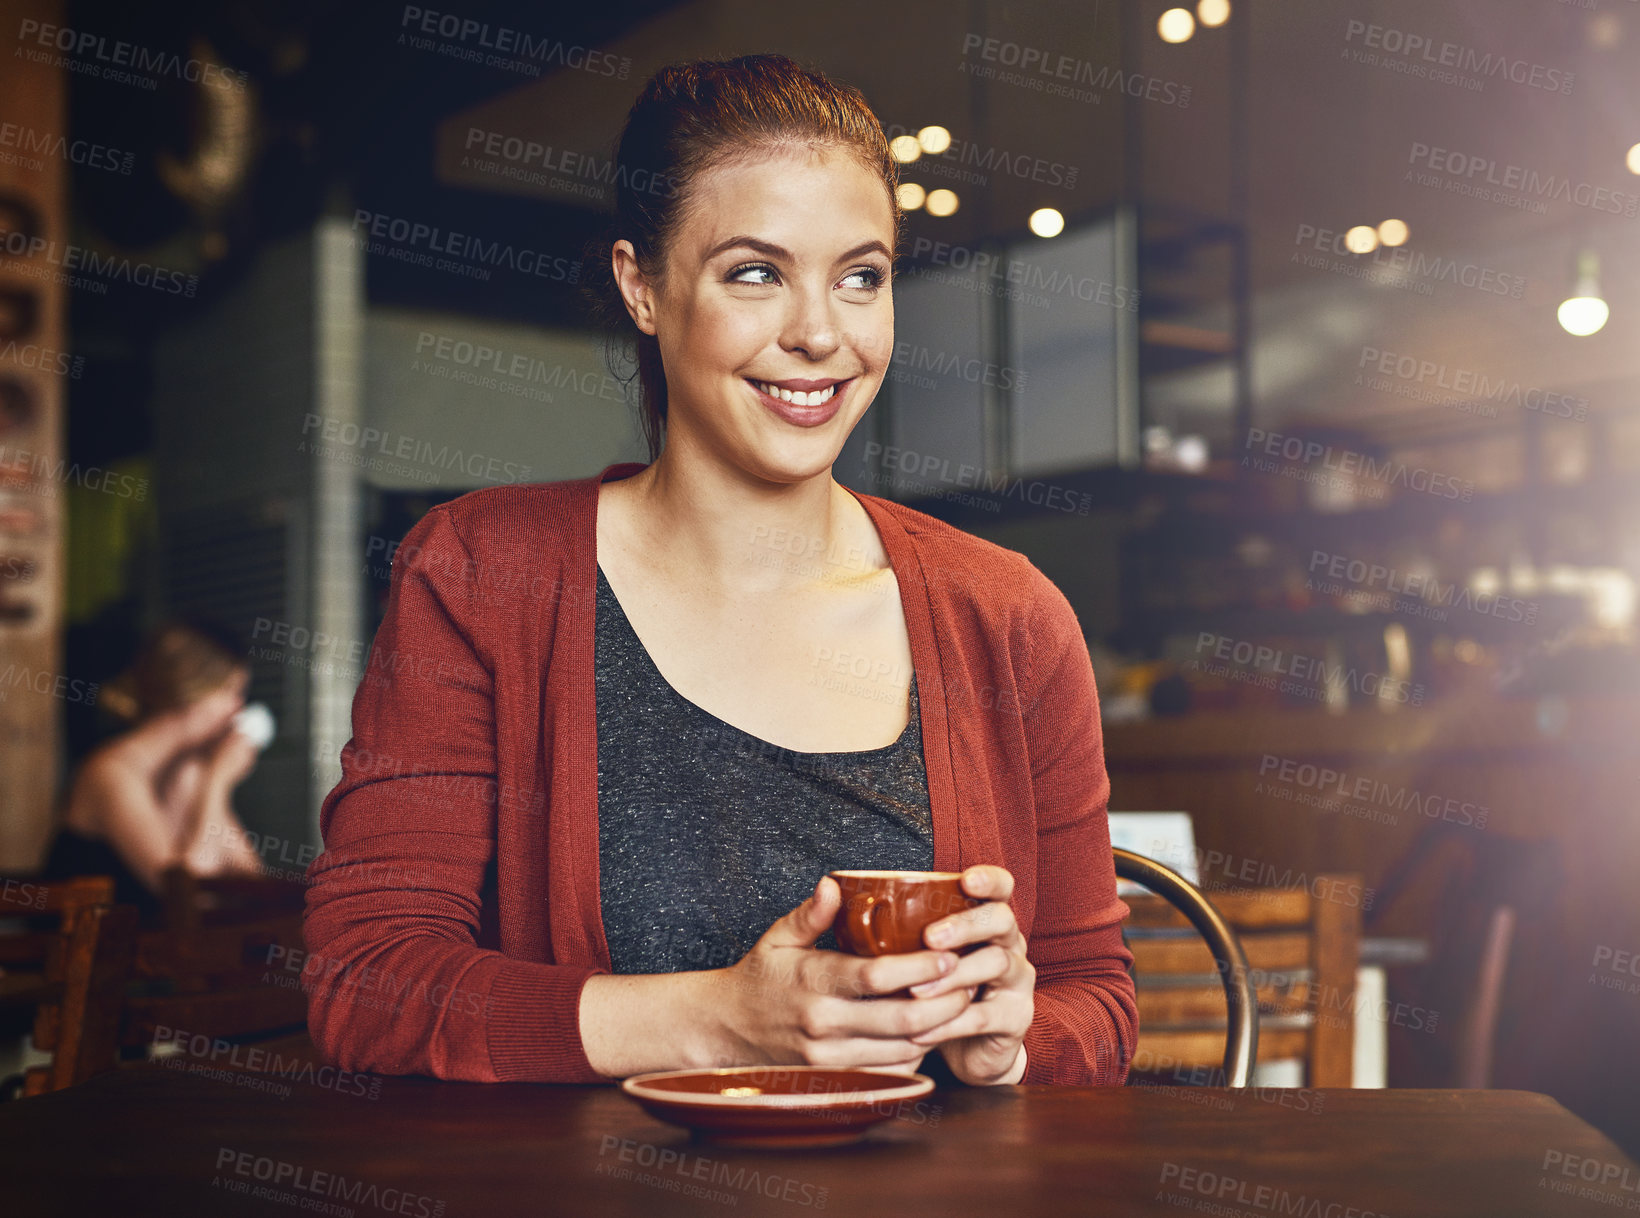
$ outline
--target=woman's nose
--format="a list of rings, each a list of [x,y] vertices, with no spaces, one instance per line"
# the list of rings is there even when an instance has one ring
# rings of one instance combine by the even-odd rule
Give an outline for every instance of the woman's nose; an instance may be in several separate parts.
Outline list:
[[[787,320],[781,346],[790,351],[801,352],[812,360],[822,360],[834,353],[840,345],[839,329],[832,314],[830,295],[829,291],[817,296],[805,293],[794,293],[792,313]]]

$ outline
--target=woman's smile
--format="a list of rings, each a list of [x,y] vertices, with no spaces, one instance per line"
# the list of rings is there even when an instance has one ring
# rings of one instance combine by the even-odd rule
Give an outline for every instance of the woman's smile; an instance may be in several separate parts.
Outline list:
[[[747,378],[759,401],[773,414],[791,424],[802,427],[816,427],[829,422],[842,407],[848,390],[855,378],[842,379],[796,379],[777,381],[763,381]]]

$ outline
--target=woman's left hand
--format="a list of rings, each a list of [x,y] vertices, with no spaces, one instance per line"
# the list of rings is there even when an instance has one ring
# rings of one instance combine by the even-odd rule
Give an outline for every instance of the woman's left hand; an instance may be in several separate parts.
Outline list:
[[[916,987],[910,992],[920,999],[962,988],[982,992],[951,1021],[913,1038],[914,1042],[938,1047],[956,1078],[973,1085],[1016,1083],[1024,1076],[1023,1040],[1034,1016],[1035,968],[1027,958],[1027,945],[1008,903],[1015,885],[1011,873],[1000,866],[980,865],[968,868],[962,875],[963,892],[985,903],[936,921],[925,930],[925,943],[935,950],[959,950],[969,944],[984,944],[966,953],[949,975]]]

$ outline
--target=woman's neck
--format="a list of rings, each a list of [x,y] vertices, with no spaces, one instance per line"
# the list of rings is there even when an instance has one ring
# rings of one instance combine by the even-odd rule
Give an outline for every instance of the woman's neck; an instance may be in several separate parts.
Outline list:
[[[829,469],[798,483],[771,483],[678,446],[670,446],[644,471],[617,484],[624,508],[620,517],[631,533],[620,540],[675,577],[695,576],[749,593],[772,593],[825,579],[865,576],[889,566],[876,531],[861,505],[833,480]]]

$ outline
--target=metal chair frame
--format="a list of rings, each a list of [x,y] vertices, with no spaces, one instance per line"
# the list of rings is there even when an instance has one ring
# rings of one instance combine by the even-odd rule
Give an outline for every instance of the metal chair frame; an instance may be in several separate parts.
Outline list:
[[[1116,876],[1140,884],[1172,904],[1202,936],[1215,959],[1227,1001],[1228,1023],[1223,1068],[1228,1088],[1248,1088],[1257,1054],[1258,1012],[1256,997],[1243,948],[1234,930],[1199,888],[1175,871],[1150,858],[1122,848],[1113,848]]]

